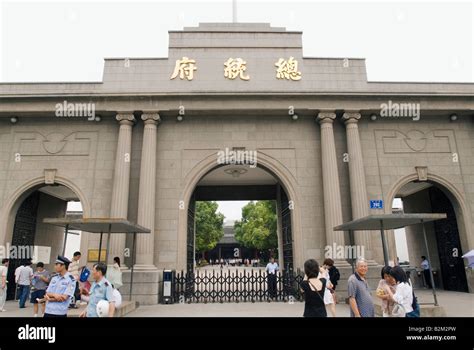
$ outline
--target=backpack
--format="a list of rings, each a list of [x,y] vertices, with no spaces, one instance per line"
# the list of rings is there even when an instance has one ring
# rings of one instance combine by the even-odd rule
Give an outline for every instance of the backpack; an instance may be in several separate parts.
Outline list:
[[[79,277],[80,282],[86,282],[88,279],[90,274],[90,270],[86,267],[85,266],[82,270],[81,274],[80,275],[80,279]]]
[[[340,277],[340,273],[338,269],[335,267],[334,266],[333,277],[333,284],[336,284],[338,280],[339,282]]]

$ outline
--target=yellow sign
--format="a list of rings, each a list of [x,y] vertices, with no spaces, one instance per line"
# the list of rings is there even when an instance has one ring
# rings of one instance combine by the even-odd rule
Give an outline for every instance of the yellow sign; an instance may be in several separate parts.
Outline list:
[[[97,249],[89,249],[88,252],[87,261],[90,262],[97,262],[98,260],[99,254],[99,250]],[[100,261],[105,262],[106,256],[106,250],[102,249],[100,258],[101,257]]]
[[[179,74],[180,80],[187,79],[188,81],[193,80],[194,75],[194,71],[197,70],[196,63],[194,59],[189,59],[188,57],[184,57],[180,60],[176,60],[175,68],[171,77],[170,76],[170,80],[171,80],[175,79]]]
[[[241,58],[229,58],[224,64],[225,68],[224,69],[224,77],[233,80],[237,78],[238,76],[242,80],[248,81],[251,77],[244,75],[244,74],[247,68],[246,65],[246,61],[245,61]]]
[[[292,80],[296,81],[301,79],[301,73],[298,69],[298,61],[293,58],[295,57],[291,57],[287,60],[282,59],[284,58],[280,58],[275,64],[275,66],[277,66],[276,74],[276,78],[279,79],[283,79]]]

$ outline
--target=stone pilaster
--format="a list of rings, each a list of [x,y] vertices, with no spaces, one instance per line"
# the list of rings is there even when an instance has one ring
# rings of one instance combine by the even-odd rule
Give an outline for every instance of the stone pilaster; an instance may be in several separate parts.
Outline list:
[[[128,112],[126,113],[118,113],[115,118],[119,123],[119,131],[117,145],[111,203],[110,216],[113,218],[122,218],[127,219],[128,215],[129,186],[130,178],[131,143],[132,141],[132,130],[135,120],[133,113]],[[113,257],[118,256],[124,263],[124,253],[126,238],[126,234],[112,234],[110,237],[108,259],[109,264],[113,263]]]
[[[332,247],[334,243],[339,246],[344,245],[344,235],[343,231],[332,231],[335,226],[342,224],[342,213],[340,189],[334,134],[333,127],[333,122],[337,115],[333,112],[322,112],[318,114],[317,119],[320,125],[321,135],[321,149],[322,167],[323,185],[324,205],[326,244]]]
[[[353,220],[369,215],[369,203],[367,197],[367,192],[365,179],[365,175],[360,137],[358,127],[358,122],[361,118],[361,114],[357,112],[347,112],[343,114],[343,120],[346,126],[346,133],[348,153],[348,158],[350,185],[352,216]],[[373,246],[371,240],[372,235],[370,231],[355,231],[354,236],[355,244],[364,247],[365,257],[371,264],[374,263],[372,254]]]
[[[136,268],[141,270],[156,269],[154,265],[154,244],[155,222],[156,178],[157,128],[160,118],[157,112],[143,113],[141,118],[144,122],[144,127],[140,174],[139,190],[138,209],[137,223],[142,226],[151,230],[151,234],[139,234],[137,240],[137,251]]]

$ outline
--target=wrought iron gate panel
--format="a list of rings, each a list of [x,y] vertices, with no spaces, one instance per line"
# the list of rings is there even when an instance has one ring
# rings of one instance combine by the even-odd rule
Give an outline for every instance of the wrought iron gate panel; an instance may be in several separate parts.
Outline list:
[[[446,290],[458,291],[463,292],[468,292],[466,273],[463,260],[461,256],[461,245],[455,211],[448,197],[439,189],[435,187],[430,187],[429,194],[433,213],[447,213],[447,219],[434,222],[435,231],[440,263],[443,285]],[[456,257],[453,253],[456,249],[459,253]]]
[[[261,302],[269,300],[269,295],[267,285],[267,273],[262,269],[254,270],[254,269],[240,271],[236,270],[223,270],[185,271],[177,272],[173,278],[174,288],[174,293],[173,297],[175,302],[196,303],[253,302]],[[303,297],[300,287],[303,277],[300,271],[295,272],[290,270],[277,273],[277,292],[274,300],[279,301],[302,301]]]
[[[186,267],[187,271],[194,271],[195,248],[194,250],[195,238],[195,204],[194,193],[190,200],[187,212],[187,263]]]
[[[40,197],[40,193],[36,191],[26,198],[20,206],[17,212],[14,225],[11,246],[33,246],[34,244],[36,229],[37,214]],[[10,259],[7,278],[8,282],[7,296],[7,300],[13,300],[15,297],[16,286],[14,273],[17,267],[21,265],[21,259]]]
[[[293,243],[292,232],[291,213],[290,204],[287,196],[285,191],[280,186],[280,201],[281,215],[282,221],[281,225],[283,252],[283,266],[284,270],[293,270]]]

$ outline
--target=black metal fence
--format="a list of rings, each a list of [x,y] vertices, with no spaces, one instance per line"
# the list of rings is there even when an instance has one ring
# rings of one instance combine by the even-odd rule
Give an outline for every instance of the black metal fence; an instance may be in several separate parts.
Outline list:
[[[302,301],[303,297],[300,289],[300,285],[303,280],[303,275],[298,271],[285,271],[277,273],[277,286],[276,291],[273,296],[270,295],[268,287],[267,273],[261,269],[243,269],[229,270],[225,269],[223,270],[209,270],[190,272],[181,271],[174,274],[173,281],[173,298],[175,303],[208,303],[241,302],[261,302],[270,300],[279,301]]]

